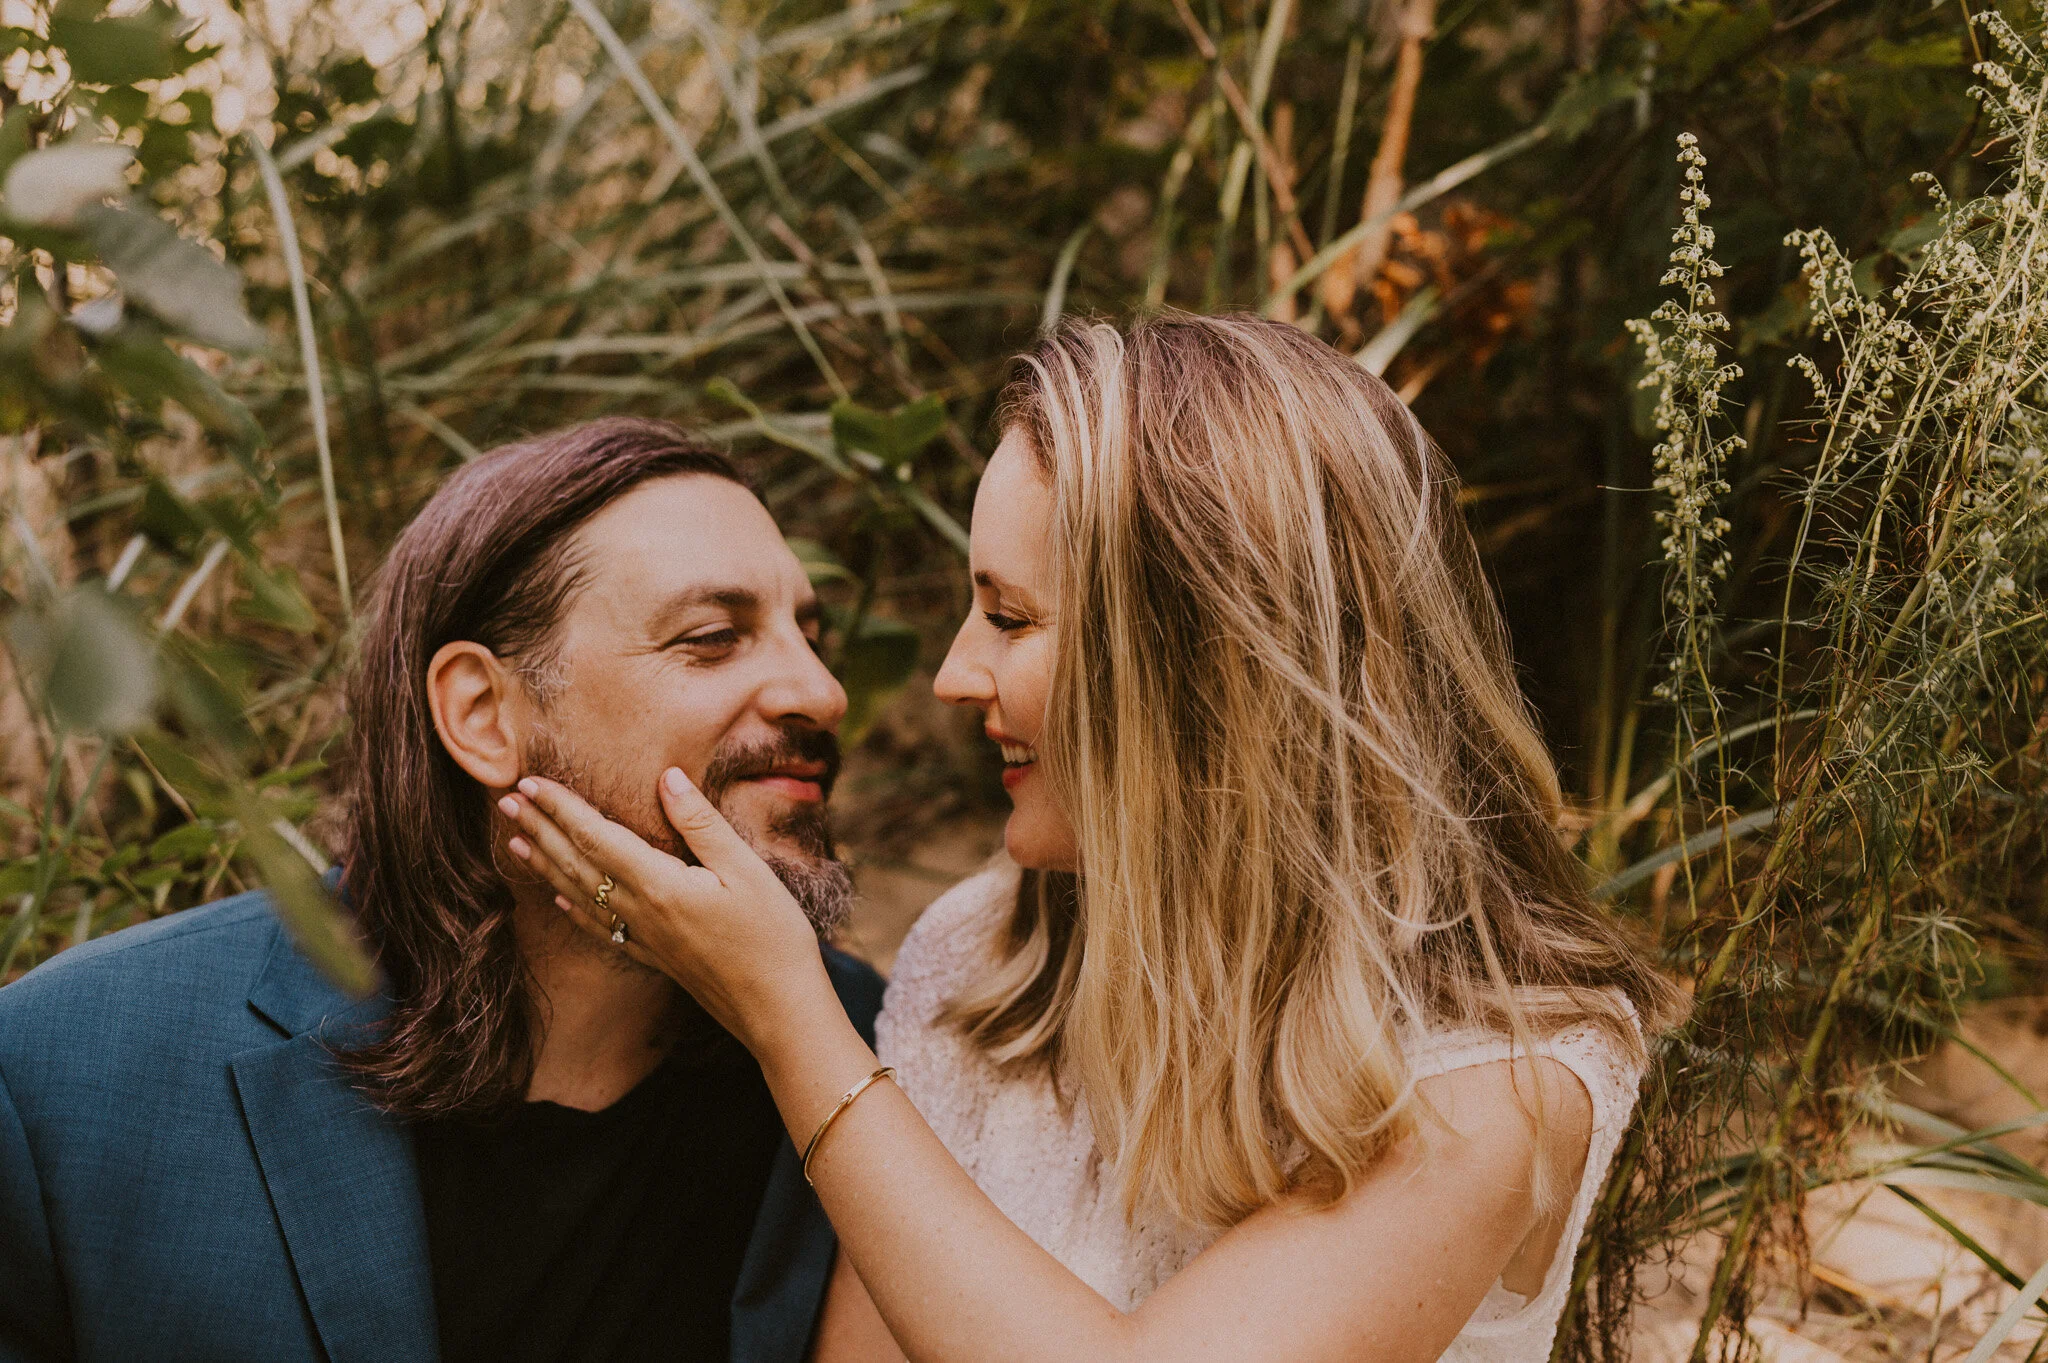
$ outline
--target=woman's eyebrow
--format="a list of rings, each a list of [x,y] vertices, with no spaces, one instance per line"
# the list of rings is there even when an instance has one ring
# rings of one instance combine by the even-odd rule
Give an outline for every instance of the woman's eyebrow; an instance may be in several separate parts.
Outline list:
[[[1026,609],[1036,609],[1036,604],[1032,593],[1018,584],[1013,583],[986,569],[972,572],[972,581],[978,587],[984,588],[1015,600]]]

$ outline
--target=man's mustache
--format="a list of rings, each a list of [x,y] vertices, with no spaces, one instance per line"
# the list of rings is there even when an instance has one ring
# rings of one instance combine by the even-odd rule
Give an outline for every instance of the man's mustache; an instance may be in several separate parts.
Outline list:
[[[841,768],[841,751],[835,735],[826,730],[807,727],[785,727],[774,738],[719,751],[710,760],[701,784],[706,796],[715,806],[737,782],[763,777],[790,763],[814,763],[823,765],[824,771],[814,778],[828,798]]]

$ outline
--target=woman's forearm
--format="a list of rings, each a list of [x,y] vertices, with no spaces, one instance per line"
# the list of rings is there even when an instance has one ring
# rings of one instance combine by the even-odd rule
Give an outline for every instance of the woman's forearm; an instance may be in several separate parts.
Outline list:
[[[823,1206],[879,1312],[912,1363],[1039,1363],[1050,1357],[1114,1362],[1131,1357],[1129,1319],[1023,1234],[973,1183],[900,1089],[887,1082],[874,1085],[836,1119],[812,1158],[810,1171]],[[842,1095],[875,1070],[878,1060],[840,1011],[814,1004],[750,1038],[792,1138],[801,1150]]]

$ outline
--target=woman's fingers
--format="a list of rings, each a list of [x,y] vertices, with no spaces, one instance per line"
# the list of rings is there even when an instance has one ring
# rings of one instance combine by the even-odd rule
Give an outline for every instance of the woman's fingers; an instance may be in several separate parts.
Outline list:
[[[671,767],[664,773],[658,786],[665,815],[706,869],[728,885],[732,874],[762,866],[758,854],[743,840],[726,819],[679,767]]]
[[[656,883],[670,867],[681,866],[675,859],[653,849],[637,834],[601,814],[567,787],[545,778],[524,777],[517,786],[538,811],[566,837],[580,855],[601,874],[609,873],[619,880],[647,884]]]
[[[544,875],[556,890],[573,898],[590,896],[606,872],[591,862],[569,836],[530,801],[509,794],[500,800],[499,807],[518,828],[528,851],[524,860]]]

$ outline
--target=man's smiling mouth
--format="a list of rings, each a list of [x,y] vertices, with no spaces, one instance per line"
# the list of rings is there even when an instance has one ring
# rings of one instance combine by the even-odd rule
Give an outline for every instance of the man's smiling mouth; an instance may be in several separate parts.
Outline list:
[[[820,802],[826,797],[823,780],[830,770],[828,764],[818,761],[784,762],[768,770],[743,776],[737,779],[776,793],[788,799],[806,802]]]

